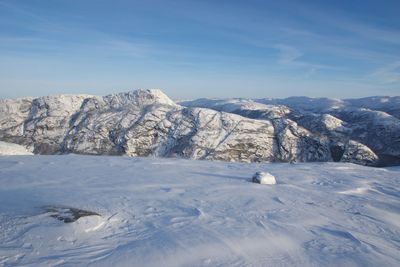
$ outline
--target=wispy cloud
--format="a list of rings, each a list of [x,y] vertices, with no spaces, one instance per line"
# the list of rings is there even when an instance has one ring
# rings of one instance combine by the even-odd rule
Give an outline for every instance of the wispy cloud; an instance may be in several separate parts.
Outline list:
[[[297,60],[304,55],[304,54],[294,47],[288,45],[278,44],[274,47],[280,51],[280,57],[278,61],[278,62],[282,64],[287,64],[292,65],[303,64],[299,61],[295,61]]]
[[[302,15],[302,17],[308,20],[312,23],[317,23],[322,26],[329,27],[354,35],[349,39],[354,39],[361,40],[358,38],[363,38],[366,40],[371,41],[382,42],[392,44],[400,44],[400,33],[399,29],[388,27],[381,24],[374,23],[369,20],[355,16],[355,14],[343,9],[339,10],[334,8],[330,8],[328,13],[326,9],[317,8],[318,5],[306,5],[298,3],[297,2],[296,7],[297,12]]]
[[[0,64],[4,81],[14,72],[16,82],[22,77],[34,77],[71,80],[74,74],[77,82],[90,78],[95,80],[97,75],[107,77],[111,80],[133,81],[132,73],[136,73],[135,82],[143,81],[146,74],[152,84],[156,79],[155,72],[166,77],[172,86],[178,86],[186,79],[188,87],[200,80],[203,88],[220,83],[229,89],[231,84],[237,87],[249,88],[248,83],[258,79],[257,87],[264,91],[269,78],[276,77],[273,87],[278,87],[287,81],[286,88],[312,88],[321,89],[321,95],[329,93],[328,86],[346,94],[345,88],[392,88],[400,82],[400,34],[398,25],[393,25],[371,13],[362,16],[344,8],[347,4],[319,3],[288,1],[253,1],[251,5],[245,1],[233,1],[228,5],[215,1],[193,1],[189,0],[163,1],[127,1],[120,5],[114,5],[105,1],[95,6],[82,1],[70,6],[67,0],[59,0],[61,4],[40,4],[27,1],[0,0],[0,24],[4,25],[0,30]],[[52,87],[41,82],[40,87]],[[242,83],[235,84],[242,78]]]
[[[102,50],[107,53],[112,54],[124,56],[134,58],[144,58],[155,54],[158,50],[151,45],[150,42],[142,40],[126,40],[110,36],[104,40],[100,41],[98,45],[92,44],[95,47],[100,50]]]
[[[284,66],[302,68],[306,68],[307,70],[308,75],[314,74],[317,71],[321,69],[336,69],[334,68],[336,67],[327,65],[310,62],[303,60],[302,58],[305,54],[298,49],[292,46],[288,45],[280,44],[278,44],[273,47],[279,51],[279,55],[278,62],[279,64]]]
[[[362,23],[358,21],[346,19],[342,19],[333,23],[339,27],[343,30],[346,30],[365,38],[369,40],[389,43],[394,44],[400,44],[400,31],[394,29],[390,29],[379,27],[366,23]]]
[[[28,8],[21,6],[21,3],[17,4],[19,5],[14,4],[13,5],[11,1],[5,2],[7,1],[0,1],[0,6],[10,12],[19,14],[20,15],[24,15],[22,16],[27,17],[38,20],[43,20],[43,18],[35,13],[35,12],[30,11]]]
[[[397,61],[382,67],[378,69],[374,72],[373,71],[372,76],[382,83],[387,84],[389,84],[400,83],[400,61]]]

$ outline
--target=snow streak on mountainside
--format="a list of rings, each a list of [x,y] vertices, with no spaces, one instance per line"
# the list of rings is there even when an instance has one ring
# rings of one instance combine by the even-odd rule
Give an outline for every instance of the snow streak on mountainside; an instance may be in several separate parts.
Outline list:
[[[24,147],[20,145],[0,141],[0,155],[33,155],[33,153],[29,151]]]
[[[33,149],[35,154],[54,154],[69,153],[115,155],[175,157],[232,161],[262,162],[267,161],[289,162],[320,161],[341,161],[369,165],[389,165],[400,164],[400,127],[397,104],[400,102],[399,98],[377,98],[354,100],[344,100],[293,98],[278,100],[265,99],[251,100],[242,99],[226,100],[210,100],[206,99],[184,102],[176,104],[159,90],[139,90],[102,97],[86,95],[66,95],[10,100],[0,100],[0,140],[19,144]],[[368,103],[377,110],[367,109]]]
[[[400,266],[400,217],[399,213],[400,201],[400,167],[374,168],[345,163],[251,164],[170,159],[139,158],[71,155],[55,156],[16,156],[0,157],[0,266],[125,266],[130,267],[163,266],[167,267],[178,266],[303,266],[368,266]],[[64,216],[69,207],[90,211],[96,215],[79,218],[76,222],[65,223],[54,216],[58,209]],[[252,175],[258,171],[267,171],[277,178],[277,185],[261,185],[250,182]]]

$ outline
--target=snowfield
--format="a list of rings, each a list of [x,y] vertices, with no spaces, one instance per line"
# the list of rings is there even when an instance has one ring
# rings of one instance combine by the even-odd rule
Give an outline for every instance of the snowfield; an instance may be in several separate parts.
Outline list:
[[[234,163],[172,159],[65,155],[61,156],[0,156],[0,266],[220,266],[400,266],[400,167],[380,168],[365,167],[347,163],[258,164]],[[48,207],[71,207],[94,212],[102,215],[82,217],[74,222],[66,223],[53,217]],[[278,184],[269,186],[252,183],[251,178],[256,171],[267,171],[276,177]]]

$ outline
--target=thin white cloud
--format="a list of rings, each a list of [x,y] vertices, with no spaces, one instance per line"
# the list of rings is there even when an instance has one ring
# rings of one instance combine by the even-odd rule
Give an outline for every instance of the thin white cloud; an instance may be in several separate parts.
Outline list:
[[[397,61],[382,67],[378,69],[374,72],[373,71],[372,76],[380,82],[386,84],[400,83],[400,61]]]
[[[336,22],[335,21],[336,25],[344,29],[370,40],[378,41],[383,42],[395,44],[400,44],[400,31],[396,30],[392,30],[381,28],[365,23],[361,23],[357,21],[346,19],[348,20],[343,20]]]
[[[145,57],[156,52],[155,51],[149,44],[149,43],[142,41],[123,40],[121,39],[113,38],[103,42],[100,46],[100,48],[107,50],[112,53],[117,53],[126,56],[140,58]]]
[[[26,8],[22,6],[21,7],[21,3],[17,4],[13,5],[15,4],[11,1],[7,2],[0,1],[0,6],[5,9],[6,9],[11,12],[16,13],[23,16],[32,18],[38,20],[43,20],[43,18],[35,13]]]
[[[296,62],[296,59],[297,60],[304,55],[304,54],[294,47],[287,45],[279,44],[274,47],[280,51],[280,57],[278,61],[278,62],[282,64],[290,64],[288,65],[298,64],[301,62],[299,61]]]
[[[291,67],[306,68],[307,73],[307,77],[313,74],[317,71],[321,69],[335,69],[335,67],[327,65],[310,62],[302,60],[302,58],[305,54],[301,51],[293,46],[281,44],[278,44],[273,47],[278,50],[279,50],[280,55],[279,53],[278,63],[281,65]]]
[[[369,41],[383,42],[389,44],[400,44],[400,31],[397,29],[382,26],[377,24],[373,24],[369,21],[356,16],[348,11],[331,8],[329,11],[319,8],[315,5],[306,5],[298,3],[292,3],[292,5],[296,5],[296,10],[302,17],[323,27],[324,26],[333,27],[341,31],[353,34],[352,38],[358,40],[362,38]]]

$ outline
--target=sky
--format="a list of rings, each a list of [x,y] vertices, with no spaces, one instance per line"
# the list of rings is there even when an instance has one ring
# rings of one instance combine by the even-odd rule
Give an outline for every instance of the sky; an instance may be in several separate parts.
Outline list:
[[[138,89],[158,88],[174,99],[190,99],[204,97],[222,98],[239,97],[251,98],[300,96],[350,98],[377,95],[400,95],[400,1],[370,0],[302,1],[232,0],[15,0],[0,0],[0,98],[80,93],[101,95]]]

